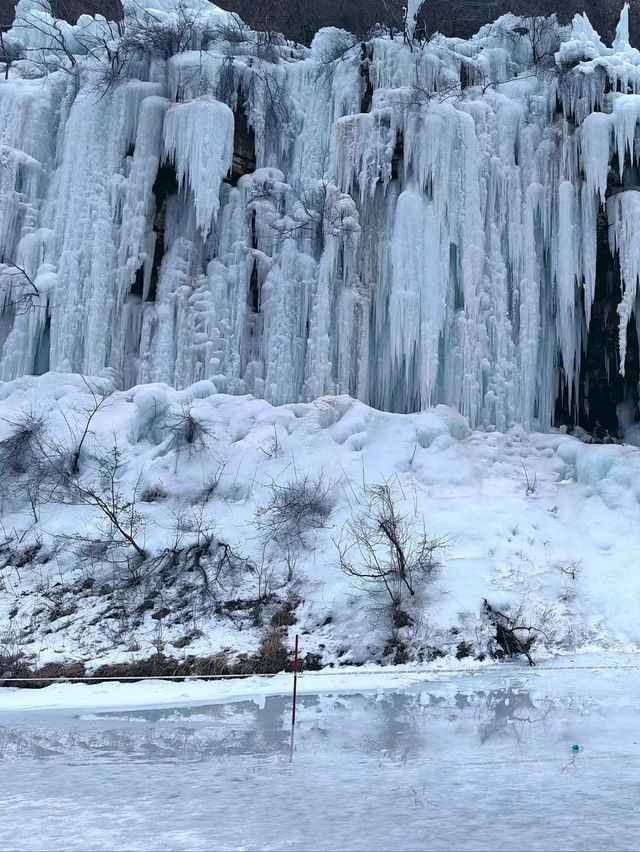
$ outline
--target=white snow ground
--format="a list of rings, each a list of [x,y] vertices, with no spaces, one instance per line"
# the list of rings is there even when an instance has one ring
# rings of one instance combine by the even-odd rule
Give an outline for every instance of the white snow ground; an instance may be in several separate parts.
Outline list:
[[[539,660],[555,652],[596,649],[635,650],[640,644],[638,613],[640,577],[637,571],[640,449],[630,445],[589,445],[562,433],[470,431],[464,418],[445,406],[414,415],[383,414],[347,397],[320,398],[313,403],[275,407],[262,400],[216,394],[212,384],[203,382],[181,392],[158,384],[112,394],[93,418],[80,460],[80,482],[96,482],[96,459],[117,445],[123,460],[116,487],[126,497],[136,489],[142,518],[138,536],[151,558],[175,538],[178,522],[187,543],[196,523],[207,526],[253,564],[217,593],[218,610],[205,612],[183,581],[160,591],[150,607],[137,609],[148,588],[144,583],[122,592],[122,567],[94,543],[109,536],[103,515],[92,507],[42,500],[34,523],[25,492],[10,488],[3,501],[4,565],[0,573],[0,624],[5,646],[12,642],[38,665],[53,661],[85,661],[89,669],[100,663],[146,658],[157,650],[159,609],[172,610],[160,620],[166,655],[255,652],[274,612],[267,607],[259,625],[246,609],[224,607],[227,599],[255,599],[265,578],[280,601],[297,597],[296,623],[288,625],[288,646],[299,632],[303,653],[320,653],[324,664],[381,661],[389,630],[384,615],[372,607],[370,597],[339,570],[336,542],[344,525],[363,509],[363,485],[389,481],[414,530],[449,538],[442,567],[433,581],[421,589],[414,606],[415,628],[406,634],[410,659],[429,658],[435,649],[453,656],[463,640],[478,654],[490,649],[491,632],[481,613],[482,598],[537,629],[533,655]],[[260,541],[255,524],[257,510],[269,501],[272,483],[285,484],[305,476],[322,478],[329,486],[334,507],[325,528],[313,532],[299,553],[290,583],[281,553]],[[86,379],[49,373],[39,378],[23,378],[0,386],[0,442],[25,412],[46,414],[46,435],[64,445],[85,422],[94,401]],[[187,406],[209,429],[201,447],[178,449],[171,420]],[[220,481],[203,503],[202,490],[214,475]],[[574,580],[567,574],[577,564]]]
[[[415,677],[414,684],[376,676],[348,695],[340,678],[300,697],[293,763],[289,763],[290,697],[266,696],[260,683],[252,684],[253,695],[237,696],[233,704],[209,684],[209,704],[201,692],[193,704],[178,695],[200,684],[173,686],[175,703],[161,701],[153,684],[135,686],[148,694],[131,699],[131,687],[91,687],[87,689],[119,691],[120,701],[104,702],[112,711],[71,709],[86,707],[82,686],[56,686],[30,695],[68,691],[66,709],[19,711],[21,703],[0,705],[0,844],[5,850],[104,849],[159,850],[240,849],[521,850],[638,849],[637,779],[640,750],[637,729],[640,681],[638,671],[610,668],[634,661],[623,656],[563,660],[558,671],[537,671],[503,664],[500,672]],[[609,666],[593,671],[567,669],[567,664]],[[305,674],[301,682],[318,684],[323,677]],[[1,696],[28,696],[29,692],[6,691]]]

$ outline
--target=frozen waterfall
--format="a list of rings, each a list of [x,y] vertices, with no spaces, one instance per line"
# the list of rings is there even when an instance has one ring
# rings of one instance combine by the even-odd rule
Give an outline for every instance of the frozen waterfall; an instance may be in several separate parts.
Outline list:
[[[206,377],[223,393],[251,393],[275,403],[307,401],[325,394],[349,394],[375,407],[404,413],[443,403],[456,407],[476,425],[550,427],[559,397],[575,409],[603,250],[617,263],[619,337],[613,373],[625,374],[630,324],[640,316],[640,52],[630,47],[625,11],[613,47],[604,46],[584,15],[562,28],[552,19],[502,18],[469,41],[437,37],[423,46],[381,36],[362,46],[341,30],[321,30],[310,50],[279,41],[268,44],[231,15],[203,1],[128,4],[124,26],[85,17],[74,27],[58,22],[28,0],[21,0],[9,41],[22,53],[0,85],[0,378],[55,370],[97,374],[108,369],[124,387],[159,381],[182,387]],[[183,15],[189,17],[186,39],[175,40]]]

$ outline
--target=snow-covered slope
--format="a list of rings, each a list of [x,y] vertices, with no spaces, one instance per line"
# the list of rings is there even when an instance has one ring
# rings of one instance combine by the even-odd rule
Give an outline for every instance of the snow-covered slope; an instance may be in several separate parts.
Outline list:
[[[304,653],[319,653],[325,663],[393,659],[393,650],[382,656],[392,631],[384,588],[374,597],[340,570],[337,545],[345,525],[365,511],[368,487],[387,481],[413,533],[448,538],[439,572],[408,603],[415,625],[397,631],[410,659],[430,659],[436,653],[458,654],[462,642],[474,657],[496,648],[482,600],[535,630],[534,658],[553,651],[599,648],[630,650],[640,645],[637,611],[640,581],[637,569],[640,450],[628,445],[592,446],[561,433],[471,431],[461,415],[446,407],[414,415],[382,413],[344,396],[278,407],[254,398],[216,394],[213,384],[204,381],[182,392],[157,384],[108,396],[94,416],[80,456],[78,481],[108,496],[111,485],[99,461],[118,447],[121,459],[114,487],[123,500],[137,499],[136,540],[145,550],[146,560],[137,559],[131,547],[107,548],[104,543],[118,539],[101,508],[79,501],[77,489],[49,500],[44,489],[37,499],[34,523],[23,479],[3,480],[3,532],[0,608],[3,647],[34,655],[33,663],[82,660],[91,665],[149,657],[161,644],[166,656],[210,655],[225,649],[252,654],[274,624],[283,624],[288,647],[295,632],[301,633]],[[5,441],[25,413],[47,414],[45,448],[73,447],[97,401],[85,382],[76,376],[49,374],[38,379],[22,378],[1,387],[0,459],[4,462]],[[313,527],[292,560],[260,534],[255,514],[270,503],[274,488],[307,478],[327,485],[331,510],[324,526]],[[231,546],[238,559],[233,572],[216,573],[213,550],[201,560],[210,578],[211,596],[203,596],[200,574],[192,570],[172,577],[157,557],[171,547],[183,551],[205,533]],[[187,409],[209,432],[191,445],[176,443],[176,423]],[[279,622],[278,617],[289,601],[294,615]]]
[[[606,200],[612,251],[621,257],[620,350],[612,372],[625,369],[627,324],[634,314],[640,258],[637,247],[640,53],[629,47],[626,11],[613,48],[604,46],[584,15],[564,29],[553,20],[504,17],[467,42],[437,37],[425,48],[382,36],[363,47],[342,31],[323,30],[308,51],[252,32],[208,2],[128,3],[124,28],[84,17],[75,28],[55,21],[30,0],[21,0],[9,42],[22,54],[0,85],[0,254],[10,264],[0,269],[5,291],[0,372],[5,380],[50,369],[95,374],[110,366],[123,387],[159,380],[180,388],[207,378],[222,392],[256,395],[278,405],[346,393],[380,409],[407,413],[440,403],[455,407],[474,424],[549,428],[560,387],[573,406],[595,290],[597,217]]]

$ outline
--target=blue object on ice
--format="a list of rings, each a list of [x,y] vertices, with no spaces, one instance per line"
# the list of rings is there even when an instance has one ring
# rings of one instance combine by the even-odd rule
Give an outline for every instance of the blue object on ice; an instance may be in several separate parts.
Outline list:
[[[574,752],[578,752],[580,747],[576,744],[575,743],[572,747],[572,751]]]

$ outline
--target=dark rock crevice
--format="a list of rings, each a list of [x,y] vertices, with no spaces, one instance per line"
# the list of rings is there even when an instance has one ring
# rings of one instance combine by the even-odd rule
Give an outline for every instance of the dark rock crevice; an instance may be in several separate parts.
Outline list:
[[[638,402],[638,386],[640,379],[640,352],[635,320],[633,315],[627,329],[627,347],[624,376],[620,371],[619,346],[619,323],[618,306],[622,297],[622,288],[618,258],[611,254],[608,235],[608,222],[606,212],[602,210],[598,220],[597,239],[596,285],[590,322],[581,363],[578,397],[573,406],[569,406],[566,384],[559,389],[554,421],[556,425],[579,426],[600,442],[621,438],[621,415],[624,411],[623,419],[634,421],[639,419]],[[616,171],[611,170],[609,194],[622,190],[622,184]]]
[[[240,177],[254,172],[256,168],[255,134],[247,119],[245,101],[242,91],[238,91],[237,104],[234,113],[235,120],[234,125],[234,146],[231,175],[229,181],[231,185],[236,186]]]
[[[166,248],[165,243],[166,211],[168,199],[178,193],[179,185],[175,167],[171,164],[164,164],[159,168],[153,188],[153,193],[155,200],[155,212],[153,222],[153,230],[156,236],[149,289],[146,300],[150,302],[155,301],[159,274]],[[142,296],[142,285],[140,281],[140,296]],[[137,273],[144,275],[143,269]]]

